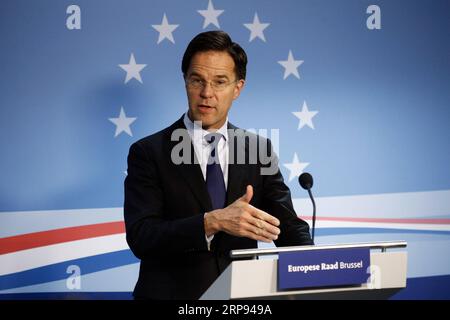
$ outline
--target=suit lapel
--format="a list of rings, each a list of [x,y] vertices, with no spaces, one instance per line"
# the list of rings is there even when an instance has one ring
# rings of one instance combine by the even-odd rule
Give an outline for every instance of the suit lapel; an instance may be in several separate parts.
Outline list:
[[[230,204],[245,193],[245,184],[247,180],[247,165],[238,163],[238,154],[247,156],[247,144],[238,143],[238,135],[234,134],[228,136],[235,141],[229,145],[228,179],[227,188],[226,205]],[[170,161],[174,169],[178,171],[185,181],[190,187],[190,189],[201,205],[206,213],[212,210],[212,204],[200,166],[196,156],[192,142],[188,134],[184,137],[188,139],[190,150],[190,163],[176,165]],[[167,141],[166,155],[170,160],[173,148],[182,140],[176,141],[171,140],[172,133],[177,129],[186,129],[184,125],[183,116],[167,130],[166,142]],[[229,123],[227,129],[235,130],[239,128]]]
[[[212,210],[212,205],[210,199],[199,163],[196,156],[192,142],[187,132],[183,139],[188,139],[188,141],[181,140],[177,141],[171,141],[171,134],[177,129],[186,129],[183,120],[183,116],[178,121],[174,123],[168,131],[168,135],[166,138],[168,142],[166,152],[168,159],[171,159],[171,154],[174,147],[182,141],[185,143],[189,143],[190,153],[190,162],[177,165],[170,161],[172,165],[179,173],[190,187],[190,189],[201,205],[205,212]]]
[[[229,152],[228,176],[227,195],[227,199],[226,204],[229,205],[245,193],[245,185],[247,176],[246,169],[246,165],[241,163],[240,165],[238,162],[238,155],[247,155],[246,144],[238,143],[238,136],[235,130],[233,135],[229,134],[229,138],[235,140],[228,146],[230,147]],[[229,123],[228,126],[228,130],[234,130],[239,129],[233,125]]]

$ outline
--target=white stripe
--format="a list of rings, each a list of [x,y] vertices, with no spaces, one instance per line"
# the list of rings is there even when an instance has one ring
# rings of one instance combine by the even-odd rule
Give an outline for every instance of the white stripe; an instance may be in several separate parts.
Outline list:
[[[5,227],[0,229],[0,238],[35,232],[85,225],[104,223],[119,221],[123,221],[123,208],[96,208],[94,209],[60,210],[38,211],[28,211],[6,212],[0,212],[0,225]]]
[[[53,264],[76,259],[117,251],[128,249],[124,233],[99,237],[69,242],[52,245],[36,248],[0,255],[0,276],[7,274],[19,272]]]
[[[316,198],[317,216],[349,217],[397,218],[421,218],[441,216],[442,217],[450,217],[450,190],[417,192],[364,195],[349,196],[329,197],[320,197]],[[309,198],[293,199],[294,208],[299,216],[307,216],[312,214],[312,206]]]
[[[450,231],[450,225],[423,224],[394,223],[388,223],[384,222],[380,223],[374,222],[364,222],[342,221],[327,221],[322,220],[320,221],[316,221],[316,228],[371,228],[394,229],[416,230],[439,231]],[[309,219],[304,219],[311,227],[312,220],[308,218]]]

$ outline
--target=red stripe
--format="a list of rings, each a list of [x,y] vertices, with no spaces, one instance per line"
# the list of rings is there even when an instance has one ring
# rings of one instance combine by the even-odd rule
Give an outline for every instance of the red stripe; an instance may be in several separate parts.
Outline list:
[[[22,250],[72,241],[121,233],[125,233],[125,228],[123,220],[117,222],[113,222],[96,224],[64,228],[46,231],[32,233],[2,238],[0,238],[0,254],[4,254]]]
[[[357,222],[361,222],[384,223],[393,223],[414,224],[450,224],[450,219],[400,219],[390,218],[392,219],[386,218],[362,218],[340,217],[317,217],[316,220],[323,221],[336,221]],[[311,217],[301,216],[299,217],[303,219],[311,220]]]

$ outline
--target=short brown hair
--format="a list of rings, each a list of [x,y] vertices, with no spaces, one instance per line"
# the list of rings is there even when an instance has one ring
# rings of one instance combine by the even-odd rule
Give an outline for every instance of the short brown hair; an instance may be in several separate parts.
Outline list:
[[[245,80],[246,75],[247,55],[240,45],[232,41],[229,35],[223,31],[208,31],[199,34],[192,39],[187,47],[183,56],[181,69],[185,76],[189,68],[192,57],[198,52],[217,51],[227,52],[232,58],[235,64],[235,71],[237,78]]]

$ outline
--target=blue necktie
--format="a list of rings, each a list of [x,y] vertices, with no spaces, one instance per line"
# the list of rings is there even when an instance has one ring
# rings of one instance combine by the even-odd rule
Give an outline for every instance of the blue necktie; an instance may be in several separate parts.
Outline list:
[[[226,200],[226,191],[224,179],[219,160],[218,149],[218,145],[220,140],[223,136],[219,133],[210,133],[205,136],[206,141],[211,145],[212,149],[208,161],[206,173],[206,181],[207,187],[210,197],[212,204],[213,210],[217,209],[224,208]]]

